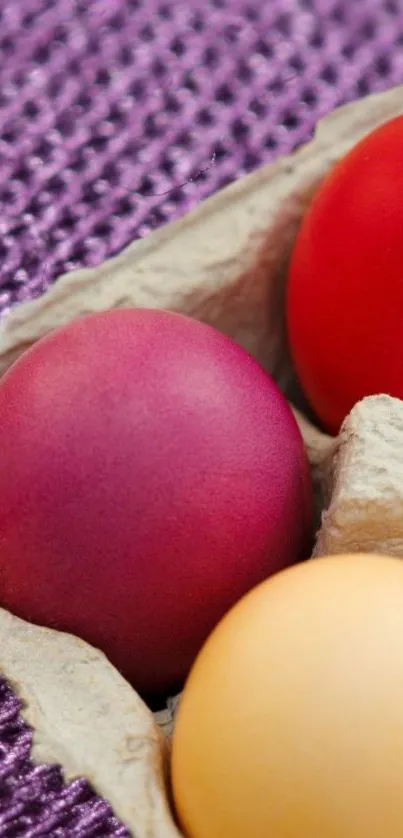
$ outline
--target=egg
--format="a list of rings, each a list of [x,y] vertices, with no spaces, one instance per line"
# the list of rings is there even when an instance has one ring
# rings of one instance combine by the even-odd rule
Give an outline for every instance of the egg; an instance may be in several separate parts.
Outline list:
[[[218,619],[249,589],[276,570],[303,557],[310,533],[310,479],[302,439],[288,404],[272,380],[248,353],[215,329],[184,316],[161,311],[127,309],[83,317],[43,338],[21,357],[0,382],[0,605],[29,621],[72,633],[101,649],[143,696],[164,693],[181,685],[199,649]]]
[[[403,225],[403,116],[382,125],[358,143],[332,170],[318,189],[301,225],[291,260],[287,293],[287,320],[291,352],[300,383],[311,406],[324,427],[331,433],[337,433],[343,420],[357,401],[366,396],[382,392],[403,399],[403,356],[401,348],[403,297],[402,269],[403,247],[402,233]]]
[[[403,838],[403,562],[398,558],[356,554],[315,559],[274,575],[243,598],[216,627],[195,662],[180,701],[172,747],[172,779],[174,799],[180,823],[187,838],[384,838]]]

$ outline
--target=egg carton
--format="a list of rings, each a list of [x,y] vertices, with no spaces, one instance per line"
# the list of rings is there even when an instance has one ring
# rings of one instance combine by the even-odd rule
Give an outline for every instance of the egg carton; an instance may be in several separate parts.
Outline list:
[[[316,531],[313,557],[332,553],[367,551],[403,556],[403,402],[384,395],[368,397],[354,407],[335,439],[321,432],[309,421],[292,367],[286,339],[284,303],[288,261],[300,222],[319,184],[337,160],[367,133],[386,120],[403,113],[403,86],[372,96],[336,111],[320,123],[313,141],[293,154],[253,173],[213,196],[184,218],[131,245],[124,252],[95,269],[79,270],[64,276],[41,298],[18,306],[0,325],[0,374],[4,373],[22,352],[47,333],[81,315],[118,307],[159,307],[185,313],[219,329],[247,349],[277,381],[291,403],[305,443],[311,469],[315,501]],[[72,636],[33,626],[0,609],[0,669],[21,700],[25,719],[33,730],[32,758],[35,762],[60,764],[66,781],[83,776],[111,805],[116,815],[137,838],[181,838],[170,807],[169,776],[169,748],[179,696],[171,699],[163,711],[154,715],[100,652]]]

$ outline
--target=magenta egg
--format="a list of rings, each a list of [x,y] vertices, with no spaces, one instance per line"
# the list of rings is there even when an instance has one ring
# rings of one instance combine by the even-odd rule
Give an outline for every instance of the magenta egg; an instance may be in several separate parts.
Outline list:
[[[13,365],[0,383],[0,604],[28,621],[73,633],[101,649],[142,695],[173,690],[182,683],[200,647],[218,620],[243,594],[271,574],[305,556],[311,525],[310,477],[301,436],[289,406],[274,382],[248,353],[215,329],[186,317],[162,311],[126,309],[84,317],[42,339]]]

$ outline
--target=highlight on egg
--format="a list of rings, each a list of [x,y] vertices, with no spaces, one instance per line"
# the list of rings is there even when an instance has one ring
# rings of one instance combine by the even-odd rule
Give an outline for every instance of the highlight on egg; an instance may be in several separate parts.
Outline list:
[[[199,649],[218,620],[247,591],[270,574],[306,556],[311,529],[311,485],[303,442],[290,408],[274,382],[248,353],[217,330],[185,316],[157,310],[113,310],[79,319],[39,341],[17,361],[0,382],[0,445],[2,453],[0,476],[0,605],[29,621],[72,633],[101,649],[142,695],[171,692],[182,684]]]
[[[375,555],[355,554],[314,559],[277,574],[251,591],[228,613],[212,633],[195,662],[181,698],[173,737],[172,758],[173,794],[179,821],[187,838],[373,838],[403,838],[403,564],[400,559]]]

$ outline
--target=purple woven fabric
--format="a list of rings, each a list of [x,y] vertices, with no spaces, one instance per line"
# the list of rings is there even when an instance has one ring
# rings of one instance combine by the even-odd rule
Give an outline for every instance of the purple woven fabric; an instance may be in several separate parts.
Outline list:
[[[129,833],[114,817],[107,803],[97,798],[84,780],[76,780],[68,786],[63,785],[61,771],[57,767],[34,766],[29,759],[31,733],[19,715],[19,703],[5,683],[0,680],[0,838],[38,838],[42,836],[52,836],[56,838],[129,838]]]
[[[403,7],[398,0],[87,0],[0,0],[0,314],[4,315],[13,304],[39,294],[62,272],[85,265],[94,265],[123,248],[130,241],[181,215],[214,190],[308,139],[318,118],[340,103],[403,81]],[[64,787],[58,769],[33,766],[29,760],[30,733],[20,719],[18,702],[0,681],[0,837],[73,836],[80,838],[127,835],[108,809],[81,780]]]
[[[0,314],[14,303],[40,293],[60,273],[79,266],[96,264],[157,226],[180,215],[217,188],[308,139],[318,118],[341,102],[403,80],[403,7],[398,0],[116,0],[0,0]]]

